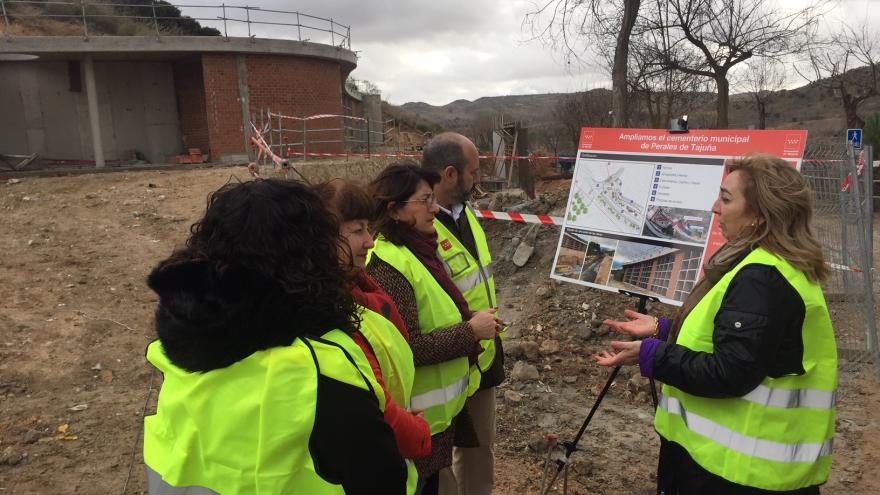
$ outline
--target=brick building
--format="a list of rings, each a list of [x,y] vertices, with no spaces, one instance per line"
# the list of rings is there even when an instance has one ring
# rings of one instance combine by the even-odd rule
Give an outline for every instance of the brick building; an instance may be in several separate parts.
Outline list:
[[[666,298],[683,301],[692,288],[699,275],[702,249],[698,248],[689,248],[683,249],[667,248],[651,254],[651,256],[642,259],[631,261],[622,265],[622,282],[633,287],[647,290]]]
[[[15,37],[0,45],[0,106],[5,117],[0,124],[0,153],[24,155],[34,153],[48,159],[94,162],[100,166],[106,160],[124,162],[138,156],[155,163],[168,162],[170,157],[189,148],[199,148],[214,161],[247,161],[250,117],[265,109],[291,116],[322,114],[342,115],[346,76],[356,67],[356,54],[345,48],[317,43],[272,39],[197,37],[100,36],[87,39],[75,36]],[[308,137],[316,142],[308,151],[323,152],[343,151],[343,125],[323,125],[336,130],[322,131]],[[358,111],[362,105],[353,104],[346,111]]]

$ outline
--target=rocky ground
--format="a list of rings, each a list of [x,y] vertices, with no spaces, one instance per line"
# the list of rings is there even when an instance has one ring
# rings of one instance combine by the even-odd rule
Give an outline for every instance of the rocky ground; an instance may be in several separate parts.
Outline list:
[[[229,180],[247,180],[248,172],[242,167],[167,171],[128,171],[60,177],[25,177],[0,184],[0,493],[31,494],[146,493],[139,434],[143,411],[152,412],[161,377],[151,371],[142,354],[152,337],[152,314],[156,299],[142,282],[151,267],[184,241],[188,227],[203,211],[207,194]],[[546,433],[556,433],[562,441],[572,439],[609,374],[589,360],[590,351],[605,348],[611,336],[600,320],[618,315],[635,302],[616,294],[551,281],[548,274],[558,240],[559,228],[484,221],[499,264],[496,277],[503,317],[512,323],[506,341],[508,380],[498,388],[497,493],[538,493],[547,452]],[[568,492],[586,494],[651,493],[658,441],[651,427],[651,404],[647,383],[631,370],[621,371],[581,441],[568,473]],[[842,374],[834,470],[824,493],[880,494],[880,475],[874,467],[880,459],[880,388],[868,369]],[[540,200],[529,202],[519,197],[498,197],[492,208],[516,208],[524,212],[561,214],[567,196],[567,181],[544,182]],[[382,164],[374,163],[305,165],[301,170],[311,178],[372,173]],[[529,243],[535,250],[522,268],[511,261],[520,242]],[[653,314],[671,314],[674,308],[657,304]]]

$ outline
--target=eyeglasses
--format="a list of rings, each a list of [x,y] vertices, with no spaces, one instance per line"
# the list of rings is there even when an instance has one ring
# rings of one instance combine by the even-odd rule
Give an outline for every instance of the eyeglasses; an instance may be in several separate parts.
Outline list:
[[[403,203],[424,203],[427,208],[429,208],[435,204],[436,204],[436,199],[433,193],[423,198],[411,200],[401,201]]]

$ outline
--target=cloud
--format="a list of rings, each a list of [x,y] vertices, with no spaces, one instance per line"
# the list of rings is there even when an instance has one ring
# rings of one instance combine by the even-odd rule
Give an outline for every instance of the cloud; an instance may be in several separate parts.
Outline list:
[[[484,96],[572,91],[592,87],[609,77],[597,68],[576,67],[573,71],[548,49],[535,42],[524,42],[529,33],[522,29],[523,18],[530,4],[526,1],[468,0],[450,0],[442,2],[424,0],[400,1],[325,1],[307,0],[297,2],[295,8],[302,13],[334,20],[340,33],[350,26],[353,50],[359,55],[358,67],[351,76],[373,81],[392,102],[400,104],[410,101],[423,101],[439,106],[461,98],[472,100]],[[293,27],[263,25],[253,28],[258,37],[297,38],[298,34]],[[257,21],[295,23],[296,15],[251,11],[251,19]],[[290,11],[292,7],[287,1],[263,0],[257,4],[263,9]],[[330,43],[329,33],[305,29],[302,36],[316,42]],[[184,13],[194,17],[217,17],[218,10],[183,8]],[[245,23],[226,22],[229,35],[247,36]],[[308,19],[303,14],[301,22],[327,28],[328,22]],[[244,19],[244,11],[228,9],[227,16]],[[190,5],[217,5],[210,0],[191,0]],[[222,30],[222,22],[202,22]]]
[[[302,0],[293,5],[283,0],[260,0],[256,3],[263,9],[288,11],[295,8],[301,13],[333,20],[337,32],[351,31],[351,47],[359,56],[358,66],[352,77],[374,81],[389,101],[398,104],[413,101],[442,105],[461,98],[472,100],[484,96],[565,92],[610,86],[608,70],[597,65],[579,66],[565,64],[559,53],[536,42],[526,42],[530,35],[523,23],[524,16],[535,4],[529,0],[415,0],[405,1],[375,0]],[[868,0],[843,0],[835,12],[839,19],[868,13]],[[294,27],[262,25],[254,29],[258,37],[296,38],[301,35]],[[296,14],[251,11],[251,19],[266,22],[296,23]],[[322,31],[306,29],[301,34],[314,42],[331,43],[331,34]],[[208,9],[183,8],[184,13],[191,16],[215,18],[220,14],[218,8]],[[247,24],[227,22],[230,35],[247,36]],[[310,19],[302,15],[302,23],[322,28],[329,26],[329,22]],[[215,0],[188,0],[188,5],[216,5]],[[244,11],[227,9],[227,15],[244,19]],[[222,22],[202,22],[222,29]],[[803,2],[815,0],[793,0]]]

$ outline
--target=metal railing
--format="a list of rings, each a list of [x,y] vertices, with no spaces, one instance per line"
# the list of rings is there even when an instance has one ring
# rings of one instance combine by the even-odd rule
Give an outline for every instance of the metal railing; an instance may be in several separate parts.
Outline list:
[[[314,115],[305,117],[285,115],[265,109],[250,118],[264,139],[269,149],[282,158],[302,160],[332,156],[367,155],[386,153],[400,153],[407,151],[400,138],[400,131],[396,121],[392,119],[373,121],[368,118],[345,115]]]
[[[182,5],[158,3],[152,0],[144,0],[139,4],[128,4],[82,0],[74,1],[0,0],[0,13],[3,17],[7,37],[14,36],[12,26],[15,20],[42,19],[75,19],[81,26],[85,37],[106,34],[97,29],[109,21],[128,19],[148,27],[158,36],[178,36],[180,29],[196,29],[199,23],[203,27],[214,28],[222,37],[241,37],[275,39],[287,39],[327,44],[351,50],[351,36],[350,27],[339,23],[330,18],[324,18],[295,11],[287,11],[248,6],[226,5]],[[38,13],[36,7],[43,7],[42,11]]]

